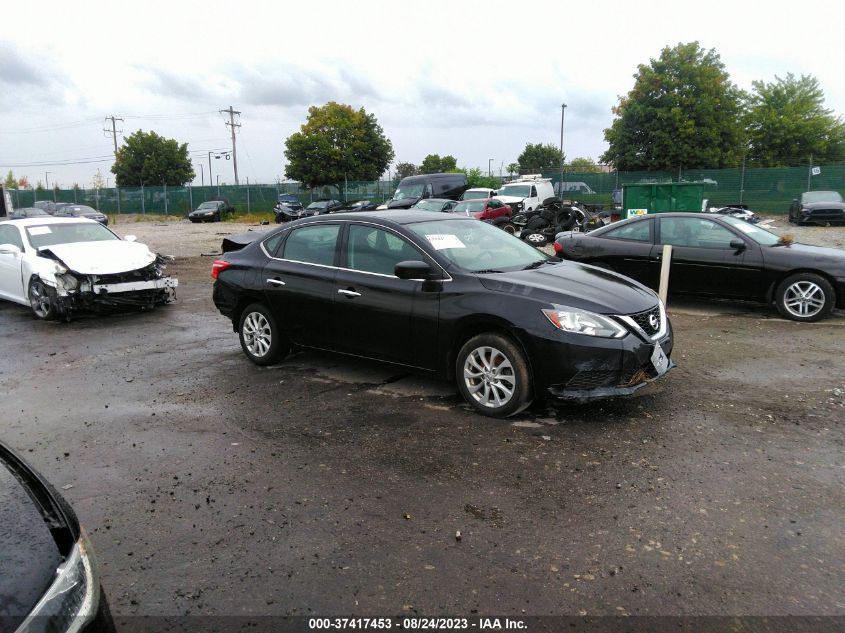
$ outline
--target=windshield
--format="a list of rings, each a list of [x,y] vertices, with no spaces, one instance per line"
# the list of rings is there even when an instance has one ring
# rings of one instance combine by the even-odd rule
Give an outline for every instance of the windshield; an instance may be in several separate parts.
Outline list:
[[[802,202],[806,203],[837,202],[843,202],[843,198],[842,195],[835,191],[818,191],[814,192],[806,192],[802,194]]]
[[[485,201],[467,201],[465,202],[461,202],[456,205],[452,211],[454,213],[481,212],[483,212],[485,207]]]
[[[76,216],[80,215],[89,214],[99,214],[99,212],[92,208],[87,206],[81,205],[76,205],[74,206],[67,206],[61,211],[64,213],[69,213]]]
[[[780,240],[779,236],[741,219],[725,216],[723,220],[759,244],[765,246],[769,246],[777,244]]]
[[[310,209],[321,209],[325,208],[329,205],[329,201],[317,201],[310,204],[309,204],[307,208]]]
[[[498,191],[498,195],[503,196],[513,196],[515,197],[526,198],[530,196],[530,185],[506,185]]]
[[[45,225],[27,226],[26,230],[30,244],[35,248],[60,244],[114,240],[120,240],[116,235],[99,223],[66,223]]]
[[[462,200],[481,199],[485,199],[489,197],[489,190],[477,191],[469,190],[463,193]]]
[[[461,269],[472,272],[520,270],[533,263],[551,260],[549,256],[511,235],[487,223],[462,219],[447,219],[439,221],[424,222],[407,225],[410,230],[428,242],[440,254]]]
[[[421,183],[420,184],[410,185],[406,185],[396,190],[393,197],[393,200],[411,199],[422,197],[425,189],[425,185]]]
[[[203,203],[199,205],[198,210],[211,209],[217,209],[219,203],[215,202],[203,202]]]
[[[441,201],[434,202],[426,200],[421,200],[412,207],[415,209],[430,211],[441,211],[444,205],[445,204]]]

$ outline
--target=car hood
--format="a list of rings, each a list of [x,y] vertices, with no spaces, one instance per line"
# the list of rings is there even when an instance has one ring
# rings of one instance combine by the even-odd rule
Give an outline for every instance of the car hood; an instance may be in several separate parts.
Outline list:
[[[480,283],[490,290],[515,294],[553,304],[579,308],[602,314],[633,314],[653,308],[657,302],[657,297],[651,290],[628,278],[613,272],[587,265],[571,262],[563,262],[553,265],[545,265],[538,269],[502,273],[482,276]]]
[[[516,202],[521,202],[525,200],[525,198],[516,196],[498,195],[494,198],[508,204]]]
[[[800,257],[805,260],[809,258],[822,261],[839,263],[839,269],[845,269],[845,250],[831,247],[825,247],[799,243],[793,243],[788,246],[770,246],[763,252],[773,254],[777,257]]]
[[[100,275],[121,273],[143,268],[151,264],[156,260],[156,256],[145,244],[115,240],[53,245],[39,249],[39,253],[43,254],[49,252],[56,256],[68,269],[81,274],[93,274]]]
[[[33,500],[28,490],[10,469],[0,455],[0,619],[8,617],[13,621],[6,621],[14,631],[17,622],[29,613],[55,578],[56,569],[63,560],[57,544],[51,534],[41,509]]]
[[[811,210],[824,209],[840,209],[845,210],[845,203],[833,201],[827,202],[801,203],[802,208]]]
[[[406,209],[411,207],[415,204],[421,200],[421,198],[405,198],[403,199],[395,200],[391,200],[387,202],[387,209]]]

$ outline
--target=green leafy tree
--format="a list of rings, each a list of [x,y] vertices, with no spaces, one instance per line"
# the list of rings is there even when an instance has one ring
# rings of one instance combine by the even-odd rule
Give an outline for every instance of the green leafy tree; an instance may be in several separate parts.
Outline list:
[[[40,192],[45,190],[43,184],[39,179],[36,184],[35,189]]]
[[[613,109],[615,119],[603,134],[610,147],[601,157],[601,162],[610,163],[620,170],[673,170],[679,168],[723,168],[738,164],[743,146],[743,130],[740,122],[742,93],[730,80],[718,55],[713,49],[706,51],[696,42],[663,48],[659,58],[650,60],[650,65],[639,65],[633,89]]]
[[[517,158],[519,168],[519,172],[523,174],[552,172],[560,170],[562,155],[560,149],[551,144],[534,144],[528,143],[521,154]]]
[[[10,169],[7,174],[5,179],[3,185],[6,189],[17,189],[17,181],[14,175],[12,170]]]
[[[412,163],[406,162],[398,162],[395,167],[395,176],[398,181],[405,177],[417,175],[419,172],[417,166]]]
[[[423,174],[440,173],[444,173],[457,170],[457,161],[455,157],[448,155],[441,157],[437,154],[429,154],[424,159],[419,169],[419,173]]]
[[[291,135],[285,142],[286,176],[299,181],[310,187],[333,185],[341,191],[345,180],[378,180],[394,158],[393,146],[374,116],[363,109],[356,110],[348,105],[330,102],[321,107],[311,106],[307,120],[297,132]]]
[[[139,130],[125,139],[124,143],[118,150],[115,161],[111,169],[118,186],[164,185],[181,186],[192,180],[195,176],[191,161],[188,155],[187,144],[179,144],[176,140],[164,138],[152,131],[148,133]]]
[[[585,157],[580,157],[572,160],[566,164],[566,170],[573,173],[601,173],[601,168],[591,158]]]
[[[464,168],[455,170],[466,174],[469,187],[472,188],[483,188],[498,189],[501,183],[498,178],[489,176],[479,168],[474,168],[468,169]]]
[[[802,76],[796,79],[790,72],[784,79],[776,76],[773,82],[756,81],[752,83],[753,89],[748,98],[746,112],[743,118],[748,136],[748,159],[751,163],[766,167],[788,166],[803,163],[811,156],[816,163],[835,162],[845,160],[845,125],[840,117],[834,116],[832,111],[824,107],[824,94],[817,79],[812,76]]]
[[[515,162],[514,163],[510,163],[507,167],[507,173],[511,176],[513,176],[519,174],[520,168],[520,167],[519,163]]]

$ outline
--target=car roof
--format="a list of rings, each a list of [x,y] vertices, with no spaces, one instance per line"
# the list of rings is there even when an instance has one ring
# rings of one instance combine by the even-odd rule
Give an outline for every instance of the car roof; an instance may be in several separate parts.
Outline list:
[[[95,220],[79,217],[70,217],[40,216],[33,218],[11,218],[0,221],[5,222],[14,223],[20,226],[37,226],[80,223],[86,223],[99,224]]]
[[[419,200],[417,204],[425,202],[445,203],[448,202],[457,202],[455,201],[450,199],[444,198],[426,198]]]
[[[470,188],[465,191],[490,191],[495,190],[494,188],[490,187],[477,187],[473,188]]]

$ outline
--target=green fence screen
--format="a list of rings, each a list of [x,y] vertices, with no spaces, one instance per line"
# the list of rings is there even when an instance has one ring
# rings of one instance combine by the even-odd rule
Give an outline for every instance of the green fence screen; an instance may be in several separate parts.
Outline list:
[[[281,193],[297,194],[303,204],[322,198],[383,201],[391,197],[397,181],[382,180],[370,182],[348,182],[337,187],[303,188],[296,183],[261,184],[214,186],[112,188],[90,189],[10,190],[14,207],[32,206],[36,200],[50,200],[88,205],[107,213],[157,214],[183,216],[204,201],[224,197],[241,213],[270,211]],[[697,182],[703,185],[708,207],[740,203],[757,212],[782,214],[787,212],[792,200],[806,190],[845,190],[845,164],[820,166],[820,174],[813,175],[809,167],[705,170],[679,170],[675,172],[615,172],[583,173],[563,172],[564,190],[575,188],[571,183],[584,183],[592,193],[583,193],[586,189],[579,185],[580,191],[564,193],[564,197],[575,198],[586,203],[611,205],[614,190],[621,190],[623,184],[644,183]],[[561,181],[561,172],[549,172],[544,174],[556,183]]]

